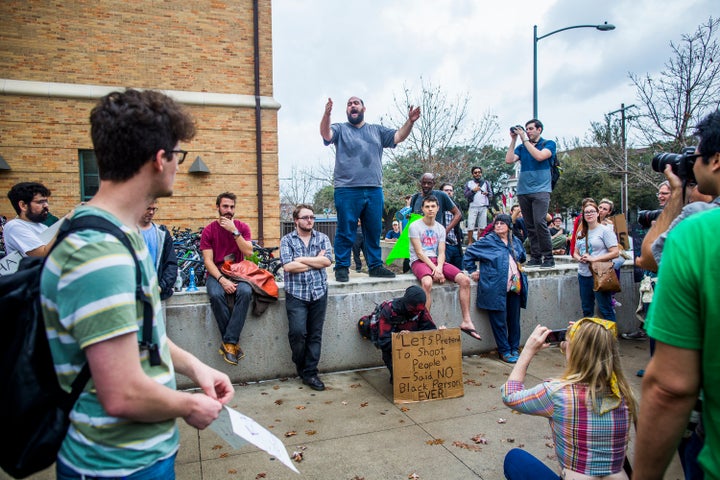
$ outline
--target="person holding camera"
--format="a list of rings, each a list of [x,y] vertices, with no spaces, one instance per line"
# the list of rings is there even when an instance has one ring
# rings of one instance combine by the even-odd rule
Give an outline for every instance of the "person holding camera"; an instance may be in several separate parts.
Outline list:
[[[637,414],[637,407],[632,388],[624,375],[621,362],[615,322],[594,318],[581,318],[567,329],[567,340],[560,343],[565,352],[567,366],[560,378],[547,380],[531,388],[526,388],[524,382],[530,362],[540,350],[550,347],[550,329],[539,324],[530,335],[520,356],[501,392],[503,403],[513,410],[525,414],[549,418],[556,456],[561,471],[559,475],[534,456],[519,448],[509,450],[504,461],[505,478],[512,480],[527,479],[588,480],[593,479],[624,480],[629,479],[624,467],[631,426]]]
[[[483,169],[479,166],[473,166],[471,169],[472,179],[467,182],[464,188],[464,196],[469,201],[467,228],[468,235],[467,244],[470,245],[476,240],[480,238],[480,233],[487,227],[487,212],[488,206],[493,197],[492,187],[489,181],[483,178]],[[478,232],[477,239],[472,233],[477,230]]]
[[[720,396],[718,368],[714,368],[720,361],[720,353],[714,344],[720,329],[720,302],[714,287],[717,259],[720,255],[717,242],[711,240],[720,227],[720,212],[716,208],[720,203],[720,111],[715,111],[701,121],[694,131],[700,142],[694,152],[688,149],[681,154],[660,154],[653,158],[653,170],[665,172],[672,195],[643,242],[642,266],[651,271],[660,265],[656,289],[646,323],[648,335],[656,341],[655,351],[645,372],[636,456],[638,478],[661,478],[681,438],[678,450],[686,478],[701,478],[703,469],[706,475],[720,471],[720,412],[717,406]],[[701,385],[703,400],[701,404],[702,417],[693,419],[693,425],[687,425],[692,409],[697,409]],[[695,201],[683,207],[686,199],[697,200],[700,194],[714,199],[710,202]]]
[[[531,258],[527,263],[527,267],[553,268],[555,264],[552,251],[552,245],[550,233],[546,221],[552,188],[551,183],[551,161],[556,151],[556,143],[542,138],[543,125],[538,119],[532,119],[525,123],[525,128],[519,125],[510,128],[511,141],[506,157],[506,163],[512,164],[520,161],[520,171],[518,177],[517,191],[518,199],[527,227],[530,241],[530,250]],[[516,147],[517,138],[521,138],[521,144]]]

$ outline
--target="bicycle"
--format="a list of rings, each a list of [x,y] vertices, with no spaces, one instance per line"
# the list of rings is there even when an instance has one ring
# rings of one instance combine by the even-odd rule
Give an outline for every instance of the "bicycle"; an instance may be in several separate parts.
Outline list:
[[[258,267],[262,268],[270,272],[274,276],[276,281],[283,282],[284,280],[284,274],[281,260],[273,255],[273,252],[277,251],[280,247],[263,247],[253,241],[252,243],[253,247],[253,261],[258,260],[254,263],[257,263]]]

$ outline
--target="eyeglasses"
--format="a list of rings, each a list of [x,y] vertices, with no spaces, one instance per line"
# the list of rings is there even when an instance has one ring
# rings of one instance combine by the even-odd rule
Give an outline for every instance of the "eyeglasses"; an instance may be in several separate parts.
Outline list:
[[[307,215],[307,216],[298,217],[299,220],[309,221],[313,221],[317,218],[316,217],[311,215]]]
[[[170,152],[179,156],[178,163],[178,165],[182,164],[184,161],[188,152],[189,151],[181,150],[173,150]]]
[[[588,210],[590,211],[586,211],[582,212],[586,215],[590,215],[599,213],[595,210]]]
[[[479,174],[483,172],[479,170],[474,171],[472,172],[474,176],[474,174]]]
[[[668,192],[660,191],[656,194],[658,197],[662,196],[666,196],[670,195],[671,192]]]
[[[32,200],[31,203],[34,203],[38,205],[49,205],[49,201],[46,199],[42,200]]]
[[[145,210],[149,213],[154,213],[160,208],[158,207],[149,207]]]

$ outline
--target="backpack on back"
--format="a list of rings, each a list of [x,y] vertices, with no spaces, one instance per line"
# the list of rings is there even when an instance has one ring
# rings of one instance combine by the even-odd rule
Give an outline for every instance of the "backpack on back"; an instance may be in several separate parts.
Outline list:
[[[551,190],[554,190],[559,179],[561,174],[561,169],[559,165],[559,161],[556,153],[553,153],[549,160],[550,164],[551,182]],[[544,149],[545,142],[544,139],[542,145],[538,144],[537,148],[540,150]]]
[[[72,390],[69,394],[61,388],[57,378],[45,328],[40,299],[40,284],[45,258],[27,257],[22,259],[17,272],[0,278],[0,309],[3,313],[3,332],[1,344],[0,384],[4,387],[0,398],[0,422],[5,432],[11,432],[12,438],[0,452],[0,467],[15,478],[23,478],[48,467],[54,463],[69,426],[69,414],[90,378],[89,365],[85,365],[72,384]],[[136,300],[143,302],[144,317],[141,348],[149,350],[152,365],[158,365],[160,361],[157,345],[152,343],[153,310],[142,289],[140,267],[132,246],[122,230],[101,217],[90,215],[64,222],[60,229],[54,247],[71,232],[88,229],[99,230],[114,235],[130,250],[136,266]]]
[[[383,307],[388,302],[382,302],[376,306],[371,314],[361,317],[357,325],[359,334],[365,339],[370,340],[376,347],[379,347],[378,343],[379,337],[379,330],[378,326],[380,313]]]

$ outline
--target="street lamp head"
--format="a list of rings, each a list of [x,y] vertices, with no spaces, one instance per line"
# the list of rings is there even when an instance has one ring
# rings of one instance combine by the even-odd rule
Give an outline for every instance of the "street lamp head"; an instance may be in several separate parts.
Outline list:
[[[615,29],[616,28],[613,24],[609,24],[606,22],[604,22],[604,24],[597,25],[596,28],[597,30],[604,31],[610,31]]]

